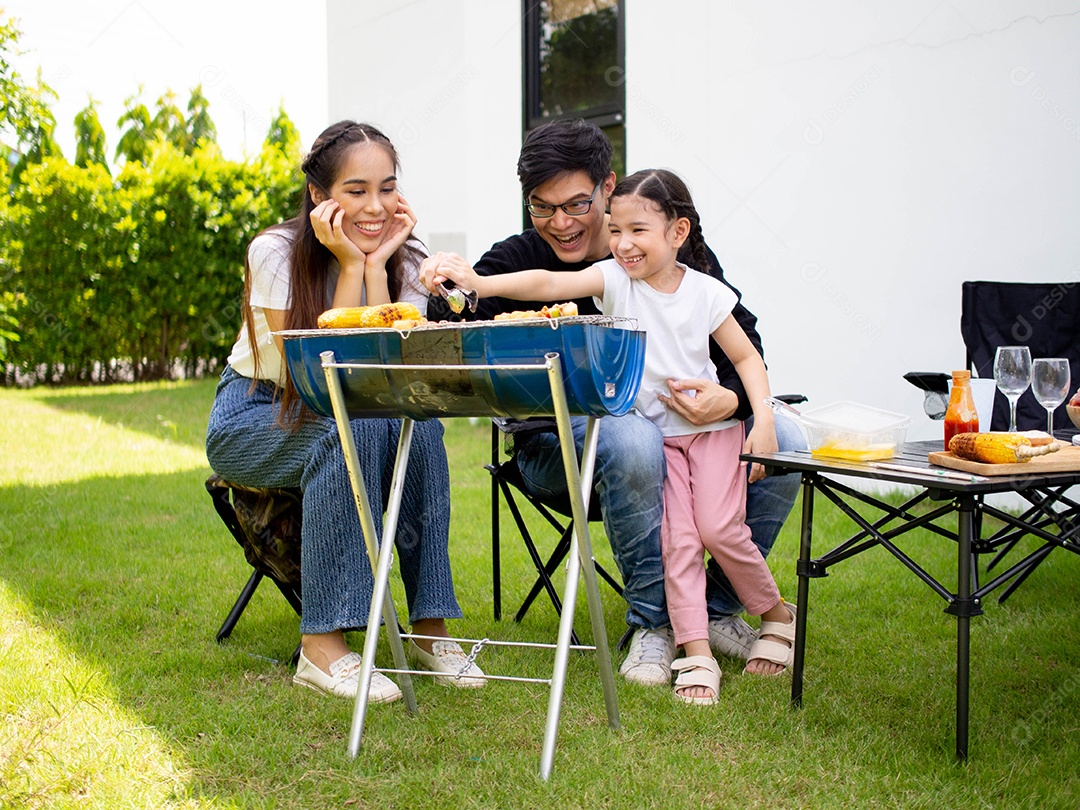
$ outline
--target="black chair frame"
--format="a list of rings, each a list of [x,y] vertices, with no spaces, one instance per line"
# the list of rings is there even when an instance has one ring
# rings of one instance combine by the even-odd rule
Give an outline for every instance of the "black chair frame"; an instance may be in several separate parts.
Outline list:
[[[493,605],[494,619],[502,619],[501,561],[501,519],[500,498],[505,501],[538,576],[514,617],[515,622],[521,622],[542,590],[547,593],[558,615],[562,615],[562,603],[551,578],[569,551],[573,529],[569,499],[562,503],[546,501],[529,492],[513,457],[502,459],[501,441],[504,434],[494,421],[491,430],[491,462],[485,466],[491,476],[491,500]],[[541,555],[534,537],[522,513],[519,497],[532,506],[560,536],[546,561]],[[621,598],[623,588],[610,573],[594,560],[597,573]],[[589,522],[599,522],[602,518],[595,490],[590,498],[588,517]],[[574,633],[573,644],[580,643]]]

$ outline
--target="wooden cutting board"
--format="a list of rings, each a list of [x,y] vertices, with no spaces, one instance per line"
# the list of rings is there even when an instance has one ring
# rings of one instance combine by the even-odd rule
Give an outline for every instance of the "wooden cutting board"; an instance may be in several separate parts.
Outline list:
[[[1080,471],[1080,446],[1064,445],[1056,452],[1033,458],[1027,462],[996,464],[985,463],[959,458],[950,452],[932,452],[928,454],[928,459],[931,464],[985,476],[994,476],[1033,473]]]

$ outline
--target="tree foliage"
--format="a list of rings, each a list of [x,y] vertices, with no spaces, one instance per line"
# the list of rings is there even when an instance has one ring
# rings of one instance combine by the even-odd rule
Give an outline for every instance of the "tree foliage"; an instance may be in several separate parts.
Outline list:
[[[93,98],[76,116],[76,164],[65,161],[53,138],[55,121],[48,103],[56,95],[40,80],[29,86],[10,64],[21,34],[13,21],[0,21],[0,139],[18,160],[7,195],[0,195],[0,358],[6,384],[94,382],[155,379],[212,372],[221,366],[239,331],[245,248],[257,232],[294,214],[301,182],[299,137],[283,108],[279,109],[258,157],[245,163],[225,160],[216,143],[216,132],[201,85],[192,90],[185,115],[171,90],[158,97],[153,112],[140,100],[143,88],[126,100],[116,152],[121,169],[110,177],[104,135]]]
[[[160,137],[149,145],[145,161],[129,161],[114,180],[99,162],[80,167],[55,156],[29,168],[2,213],[0,240],[0,303],[0,342],[0,351],[6,350],[6,381],[61,383],[156,379],[207,373],[219,369],[239,330],[245,246],[258,231],[293,214],[300,181],[297,155],[287,155],[275,144],[265,144],[257,160],[242,163],[225,160],[216,144],[205,140],[190,153]]]
[[[204,95],[201,84],[192,89],[187,107],[188,115],[185,124],[185,152],[190,155],[202,143],[216,143],[217,131],[209,113],[209,102]]]
[[[125,100],[125,110],[116,123],[121,132],[115,155],[116,160],[122,158],[128,163],[142,163],[148,157],[153,136],[150,111],[141,101],[142,87],[140,85],[138,92]]]
[[[81,110],[75,115],[74,122],[76,141],[75,166],[85,168],[91,164],[97,164],[103,166],[108,172],[106,152],[106,137],[96,110],[96,102],[90,98],[86,107]]]
[[[6,176],[10,162],[15,163],[11,181],[16,182],[26,167],[47,157],[59,155],[60,150],[54,139],[55,119],[49,107],[50,100],[56,98],[56,94],[42,79],[39,71],[34,85],[28,84],[14,66],[11,57],[19,54],[18,44],[22,34],[16,20],[3,17],[0,21],[0,142],[4,158],[0,166],[0,176]]]

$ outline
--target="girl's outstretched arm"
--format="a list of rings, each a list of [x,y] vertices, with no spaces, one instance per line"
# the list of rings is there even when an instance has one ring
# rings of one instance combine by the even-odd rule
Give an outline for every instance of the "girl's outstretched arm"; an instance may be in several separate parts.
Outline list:
[[[744,331],[730,314],[712,334],[734,366],[747,393],[754,414],[754,424],[745,441],[744,452],[772,453],[778,450],[773,413],[764,400],[771,396],[765,364]],[[751,466],[750,482],[764,478],[764,468],[756,463]]]
[[[480,297],[504,297],[518,300],[555,301],[559,299],[572,299],[603,295],[604,286],[602,272],[594,265],[578,271],[561,272],[533,269],[491,276],[479,276],[459,254],[440,252],[423,260],[420,270],[421,280],[430,291],[439,292],[438,287],[444,280],[449,280],[459,287],[470,290],[475,290]]]

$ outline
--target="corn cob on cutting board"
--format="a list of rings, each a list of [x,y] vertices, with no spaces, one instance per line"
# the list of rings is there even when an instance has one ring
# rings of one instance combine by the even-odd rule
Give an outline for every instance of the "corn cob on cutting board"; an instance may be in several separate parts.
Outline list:
[[[959,458],[950,452],[931,452],[927,457],[931,464],[985,476],[993,476],[1080,471],[1080,446],[1064,445],[1056,452],[1033,458],[1026,462],[1010,463],[986,463]]]

